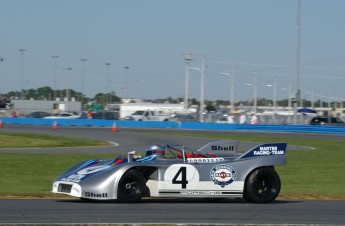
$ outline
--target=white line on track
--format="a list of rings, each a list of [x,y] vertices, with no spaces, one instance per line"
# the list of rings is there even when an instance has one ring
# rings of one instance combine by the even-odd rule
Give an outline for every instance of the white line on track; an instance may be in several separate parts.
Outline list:
[[[114,145],[112,146],[119,146],[121,145],[115,142],[109,141],[106,142],[108,142],[112,144]]]

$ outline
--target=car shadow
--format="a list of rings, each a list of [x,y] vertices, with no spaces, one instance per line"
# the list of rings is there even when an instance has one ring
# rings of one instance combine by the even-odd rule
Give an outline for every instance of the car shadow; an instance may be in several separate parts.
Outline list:
[[[254,203],[250,203],[241,198],[144,198],[139,201],[134,203],[123,203],[119,202],[116,200],[103,200],[81,199],[59,199],[55,200],[58,202],[69,203],[76,203],[95,204],[99,203],[100,204],[135,204],[158,203],[165,203],[169,204],[176,203],[203,203],[207,204],[214,203],[225,203],[240,204],[244,204],[261,205]],[[271,203],[265,205],[283,204],[292,203],[298,203],[303,201],[297,200],[276,200]]]

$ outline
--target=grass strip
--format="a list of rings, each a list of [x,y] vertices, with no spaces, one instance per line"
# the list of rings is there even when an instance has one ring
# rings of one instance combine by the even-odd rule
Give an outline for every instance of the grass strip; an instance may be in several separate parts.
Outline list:
[[[277,171],[281,178],[282,186],[280,197],[297,197],[341,199],[345,198],[344,188],[345,182],[343,179],[345,176],[344,164],[345,166],[345,141],[341,140],[334,141],[303,138],[272,137],[268,136],[253,136],[214,134],[192,134],[164,133],[173,136],[183,136],[204,137],[218,139],[229,139],[246,141],[265,142],[287,142],[291,145],[304,146],[312,147],[312,150],[292,150],[287,152],[288,165],[276,167]],[[102,154],[14,154],[0,154],[0,158],[2,165],[2,169],[0,172],[0,195],[3,196],[27,196],[35,195],[40,196],[51,195],[50,191],[53,180],[61,173],[73,165],[83,160],[90,159],[103,159],[112,158],[116,155]]]
[[[104,141],[90,139],[80,138],[75,138],[60,136],[51,135],[43,134],[38,134],[7,132],[0,132],[0,148],[38,148],[61,147],[74,147],[97,146],[107,146],[111,145],[108,142]]]
[[[0,172],[0,196],[41,196],[52,195],[51,190],[52,183],[57,176],[61,174],[61,173],[75,164],[86,159],[94,159],[113,158],[115,155],[97,154],[39,154],[11,153],[9,154],[5,153],[0,155],[0,157],[2,164],[2,169]]]

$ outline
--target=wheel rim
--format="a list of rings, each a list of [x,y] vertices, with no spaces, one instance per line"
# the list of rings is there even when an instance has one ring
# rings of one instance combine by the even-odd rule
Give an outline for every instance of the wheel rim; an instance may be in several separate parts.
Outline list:
[[[255,178],[255,180],[253,184],[254,185],[254,189],[258,196],[262,197],[263,198],[267,198],[275,196],[277,192],[277,186],[272,177],[273,176],[271,176],[267,174],[263,174]]]
[[[128,177],[124,179],[123,184],[123,190],[126,195],[129,199],[134,199],[140,196],[142,190],[140,181],[138,177],[134,176],[128,176]]]

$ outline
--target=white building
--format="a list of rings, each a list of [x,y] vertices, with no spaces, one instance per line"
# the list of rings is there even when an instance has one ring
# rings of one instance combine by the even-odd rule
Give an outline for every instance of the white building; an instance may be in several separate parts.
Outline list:
[[[11,100],[11,103],[13,103],[13,110],[21,114],[28,114],[32,112],[39,111],[44,111],[49,113],[68,112],[81,112],[81,108],[82,108],[81,102],[77,101],[55,101],[33,100]]]
[[[183,104],[170,104],[150,103],[130,103],[126,104],[118,104],[112,107],[119,109],[121,119],[126,117],[139,110],[152,110],[160,114],[165,114],[169,115],[177,112],[183,112],[184,108]]]

